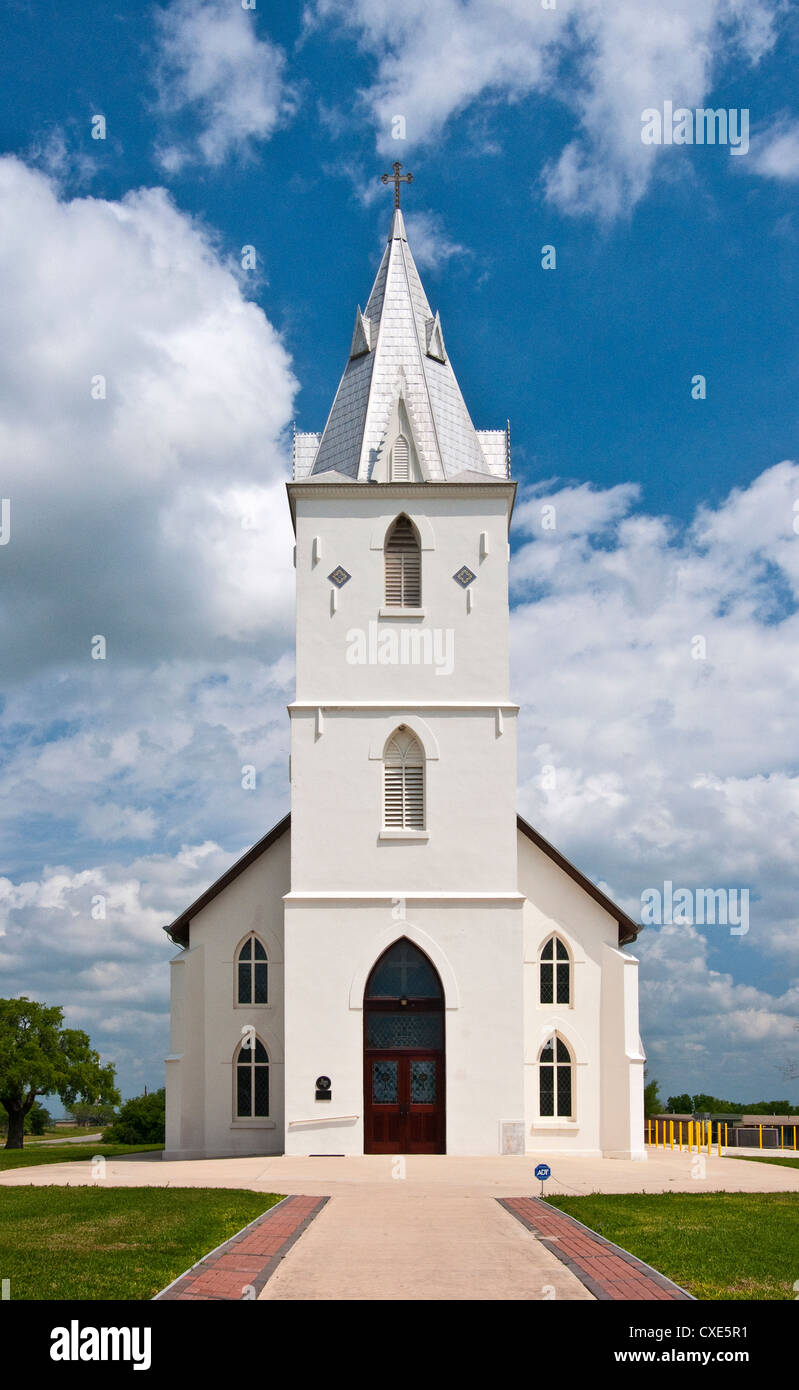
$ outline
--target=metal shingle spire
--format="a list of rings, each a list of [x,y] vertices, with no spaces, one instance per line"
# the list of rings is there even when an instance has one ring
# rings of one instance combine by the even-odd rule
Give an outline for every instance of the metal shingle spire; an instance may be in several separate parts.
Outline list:
[[[333,471],[355,481],[368,482],[388,445],[387,433],[399,400],[407,415],[424,479],[432,481],[452,479],[462,474],[477,474],[486,477],[509,476],[502,432],[477,432],[474,428],[445,349],[439,316],[432,312],[411,253],[399,201],[401,182],[410,182],[412,175],[401,175],[398,161],[392,175],[382,175],[382,183],[395,182],[395,205],[388,242],[364,312],[357,310],[350,355],[309,472],[315,476]]]

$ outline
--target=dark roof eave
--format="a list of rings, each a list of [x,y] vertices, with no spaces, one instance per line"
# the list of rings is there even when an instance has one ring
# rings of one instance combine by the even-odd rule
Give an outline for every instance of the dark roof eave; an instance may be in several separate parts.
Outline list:
[[[287,814],[263,837],[229,868],[193,903],[169,925],[162,928],[175,944],[185,948],[189,943],[189,929],[191,920],[201,911],[226,887],[258,858],[264,852],[290,827],[290,814]]]
[[[636,939],[642,927],[642,923],[637,923],[625,913],[573,864],[517,813],[518,828],[535,844],[595,901],[618,922],[618,943],[620,947]]]
[[[286,814],[261,840],[254,845],[193,903],[169,925],[162,928],[174,944],[183,947],[188,946],[190,921],[210,903],[213,899],[290,828],[290,814]],[[595,901],[618,922],[618,943],[620,947],[636,939],[642,924],[637,923],[608,898],[601,890],[517,813],[517,825],[520,830]]]

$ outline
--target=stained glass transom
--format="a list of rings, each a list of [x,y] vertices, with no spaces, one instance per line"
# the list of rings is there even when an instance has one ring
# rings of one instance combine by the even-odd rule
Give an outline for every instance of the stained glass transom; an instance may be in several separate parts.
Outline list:
[[[438,1051],[442,1046],[443,1036],[443,1017],[438,1013],[373,1012],[366,1015],[366,1046],[372,1048],[390,1049],[397,1048],[427,1048]]]
[[[379,960],[372,973],[366,991],[366,998],[412,998],[437,999],[442,997],[441,984],[435,969],[425,955],[407,940],[401,940],[393,945]]]

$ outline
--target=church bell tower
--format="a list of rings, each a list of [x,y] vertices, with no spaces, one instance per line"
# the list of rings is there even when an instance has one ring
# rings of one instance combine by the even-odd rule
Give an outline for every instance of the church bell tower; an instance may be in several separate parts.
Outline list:
[[[291,888],[285,899],[285,1041],[286,1153],[500,1153],[502,1128],[523,1118],[522,898],[517,884],[516,707],[509,699],[508,531],[516,486],[510,479],[508,431],[476,431],[453,372],[438,313],[430,307],[412,256],[399,203],[400,165],[394,169],[395,205],[388,241],[366,308],[356,310],[349,355],[324,431],[295,435],[293,480],[287,487],[297,540],[297,681],[291,716]]]

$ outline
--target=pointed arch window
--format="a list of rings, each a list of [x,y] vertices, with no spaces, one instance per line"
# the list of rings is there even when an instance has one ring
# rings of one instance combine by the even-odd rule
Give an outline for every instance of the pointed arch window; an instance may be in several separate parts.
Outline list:
[[[547,941],[542,949],[539,963],[540,979],[540,989],[539,996],[541,1004],[555,1004],[570,1005],[572,1001],[572,979],[571,958],[568,950],[564,943],[557,935],[553,935]]]
[[[269,1118],[269,1058],[263,1043],[250,1035],[242,1040],[235,1057],[235,1119]]]
[[[568,1046],[557,1033],[545,1043],[539,1055],[539,1112],[542,1117],[572,1119],[574,1114],[574,1061]]]
[[[268,963],[266,950],[258,937],[253,934],[246,939],[238,952],[236,964],[236,997],[239,1005],[259,1005],[268,1003]]]
[[[385,602],[388,607],[420,608],[421,604],[421,548],[415,527],[407,516],[400,515],[389,530],[385,543]]]
[[[413,733],[404,726],[400,726],[388,739],[384,753],[384,828],[392,830],[425,830],[425,817],[424,755],[421,745]]]
[[[410,481],[410,454],[409,443],[406,437],[400,434],[395,441],[391,449],[390,478],[392,482]]]

